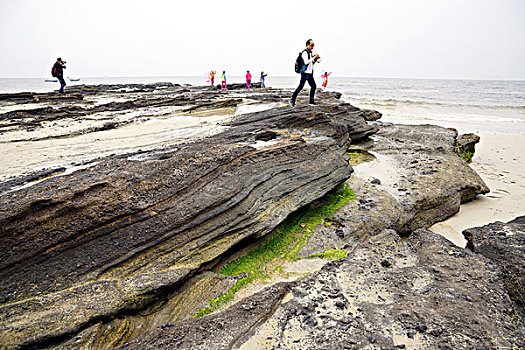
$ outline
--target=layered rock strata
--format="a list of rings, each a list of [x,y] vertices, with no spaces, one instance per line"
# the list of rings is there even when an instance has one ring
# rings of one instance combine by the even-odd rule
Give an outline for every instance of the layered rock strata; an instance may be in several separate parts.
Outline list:
[[[292,109],[281,108],[241,116],[224,125],[226,131],[194,142],[183,143],[173,148],[101,158],[90,166],[67,175],[54,177],[20,189],[11,189],[2,195],[0,205],[1,246],[10,247],[0,253],[1,344],[11,349],[53,344],[97,322],[145,308],[160,296],[177,289],[200,269],[205,267],[237,245],[266,235],[290,213],[320,197],[348,178],[352,170],[347,161],[346,150],[353,139],[358,140],[377,131],[354,113],[351,106],[342,104]]]

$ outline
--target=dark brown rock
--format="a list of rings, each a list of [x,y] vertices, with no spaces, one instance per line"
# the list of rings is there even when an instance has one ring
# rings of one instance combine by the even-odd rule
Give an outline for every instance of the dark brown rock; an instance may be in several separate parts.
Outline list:
[[[472,133],[469,133],[461,135],[457,138],[457,148],[456,150],[458,154],[470,153],[474,154],[475,150],[475,145],[480,141],[480,137],[479,136]]]
[[[521,216],[507,223],[499,222],[492,223],[481,227],[472,228],[462,231],[468,242],[467,247],[476,252],[490,259],[495,264],[501,268],[502,276],[511,299],[516,302],[521,309],[525,312],[525,266],[524,262],[525,246],[525,216]]]
[[[372,110],[365,109],[361,109],[362,112],[366,121],[375,121],[381,118],[382,116],[382,114],[380,112]]]

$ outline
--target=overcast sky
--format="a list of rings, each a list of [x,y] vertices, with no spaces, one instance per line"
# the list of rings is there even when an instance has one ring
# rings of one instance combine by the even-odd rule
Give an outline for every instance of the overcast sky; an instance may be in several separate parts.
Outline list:
[[[43,0],[0,0],[0,77],[46,77],[58,55],[68,61],[68,76],[82,77],[202,75],[211,69],[225,70],[231,75],[243,75],[247,69],[257,73],[263,70],[273,75],[294,75],[293,65],[298,52],[304,48],[306,39],[314,38],[316,51],[322,58],[320,69],[334,71],[334,76],[483,79],[510,79],[525,80],[525,0],[410,0],[396,1],[390,0],[288,1],[284,0],[238,1],[84,0],[51,1]]]

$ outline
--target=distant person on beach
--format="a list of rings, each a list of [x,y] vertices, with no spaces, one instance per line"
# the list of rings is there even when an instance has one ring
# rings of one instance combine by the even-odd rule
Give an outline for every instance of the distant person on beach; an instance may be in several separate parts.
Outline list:
[[[221,86],[221,90],[227,90],[227,86],[226,79],[225,71],[224,70],[221,76],[221,81],[222,79]]]
[[[252,76],[250,72],[249,71],[248,69],[246,76],[246,80],[247,88],[250,89],[251,87],[251,80]]]
[[[67,68],[65,67],[66,62],[64,61],[59,57],[55,63],[52,68],[52,76],[57,78],[60,82],[61,86],[58,92],[61,94],[65,94],[64,89],[66,85],[65,81],[63,77],[63,69]]]
[[[217,71],[210,71],[210,76],[211,86],[214,86],[214,79],[216,72]]]
[[[295,107],[296,98],[303,88],[307,80],[311,88],[310,91],[309,105],[317,105],[314,100],[316,85],[313,74],[313,67],[315,63],[319,62],[320,56],[318,55],[313,55],[312,51],[314,47],[314,42],[311,38],[306,41],[306,49],[301,52],[297,60],[302,62],[302,66],[300,70],[301,77],[299,85],[293,94],[290,100],[290,106]]]
[[[322,85],[325,89],[327,86],[328,81],[328,77],[331,73],[331,72],[329,73],[325,72],[321,77],[323,78],[323,83]]]
[[[264,74],[263,70],[261,73],[260,79],[261,83],[261,88],[265,88],[265,79],[268,74]]]

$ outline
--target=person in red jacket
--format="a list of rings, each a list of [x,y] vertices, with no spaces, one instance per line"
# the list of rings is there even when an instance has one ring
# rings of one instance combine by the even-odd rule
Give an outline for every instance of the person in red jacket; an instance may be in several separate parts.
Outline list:
[[[251,80],[252,76],[249,71],[248,69],[246,76],[246,81],[248,90],[249,89],[251,88]]]

